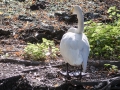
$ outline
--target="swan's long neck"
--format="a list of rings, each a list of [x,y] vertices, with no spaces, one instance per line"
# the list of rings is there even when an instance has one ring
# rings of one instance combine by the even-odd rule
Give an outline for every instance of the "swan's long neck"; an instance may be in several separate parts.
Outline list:
[[[78,29],[77,33],[82,34],[84,31],[84,17],[82,11],[83,10],[79,10],[77,14],[78,22]]]

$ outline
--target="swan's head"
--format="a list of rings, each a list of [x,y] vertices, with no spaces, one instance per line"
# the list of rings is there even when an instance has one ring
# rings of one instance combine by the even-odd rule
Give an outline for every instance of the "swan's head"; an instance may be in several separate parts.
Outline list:
[[[81,7],[77,5],[74,5],[72,8],[71,12],[73,13],[71,14],[78,14],[79,11],[82,11]]]

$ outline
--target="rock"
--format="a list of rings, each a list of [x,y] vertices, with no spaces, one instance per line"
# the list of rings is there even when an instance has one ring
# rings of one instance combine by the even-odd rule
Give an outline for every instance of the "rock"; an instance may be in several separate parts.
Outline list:
[[[16,0],[20,2],[25,2],[25,0]]]
[[[69,16],[64,16],[63,19],[64,22],[65,20],[65,23],[69,24],[73,23],[77,23],[78,22],[77,17],[77,15],[70,15],[72,16],[67,15]]]
[[[19,15],[18,19],[24,21],[28,21],[32,22],[35,18],[36,17],[30,17],[23,15]]]
[[[99,15],[104,15],[105,11],[104,13],[104,10],[101,10],[97,9],[96,8],[95,13],[101,14]]]
[[[92,19],[100,18],[101,17],[99,13],[94,13],[88,12],[84,14],[84,20],[87,21],[91,20]]]
[[[48,38],[49,36],[48,35],[43,33],[39,33],[36,37],[36,39],[40,42],[42,42],[42,38]]]
[[[36,37],[30,36],[28,37],[27,37],[23,40],[30,43],[34,43],[39,41],[35,38]]]
[[[18,80],[23,78],[22,77],[21,75],[16,75],[16,76],[8,78],[7,78],[0,80],[1,84],[0,85],[0,90],[7,90],[11,89],[11,90],[15,89],[14,85],[15,87],[17,85],[17,81],[20,81]]]
[[[64,30],[58,30],[60,31],[56,31],[51,35],[55,38],[53,39],[61,40],[62,37],[65,32]]]
[[[77,21],[77,16],[76,15],[72,15],[68,14],[67,13],[63,11],[64,12],[60,11],[59,12],[55,12],[56,19],[57,17],[59,21],[64,21],[64,22],[69,24],[72,23],[76,23]]]
[[[98,1],[103,2],[105,0],[100,0]]]
[[[43,1],[39,1],[37,2],[31,6],[30,7],[31,10],[39,10],[41,7],[41,9],[45,9],[46,7],[47,2]]]
[[[97,85],[95,85],[95,88],[99,90],[106,86],[107,84],[107,82],[101,82]]]
[[[0,29],[0,36],[9,36],[11,34],[10,30],[4,30]]]
[[[99,18],[101,17],[99,13],[93,13],[93,17],[94,19]]]
[[[54,15],[59,17],[60,16],[67,15],[65,11],[57,11],[54,13],[56,14]]]
[[[65,20],[70,18],[70,15],[69,17],[67,13],[63,11],[64,12],[60,11],[56,11],[58,12],[55,12],[55,17],[58,18],[59,21],[67,21]]]
[[[99,18],[97,19],[103,23],[113,23],[114,21],[115,20],[106,16],[102,15],[101,18]]]
[[[77,15],[73,15],[67,14],[67,13],[63,11],[64,12],[60,11],[62,12],[58,11],[60,12],[55,12],[56,19],[57,17],[59,21],[63,21],[68,24],[75,23],[77,23],[78,22],[77,17]],[[87,21],[93,19],[100,18],[101,17],[99,13],[95,13],[87,12],[89,13],[85,13],[84,16],[84,20]]]
[[[113,23],[115,21],[113,19],[109,18],[102,18],[101,22],[102,20],[102,23]]]
[[[34,29],[29,29],[19,32],[22,35],[19,37],[19,39],[25,40],[23,41],[30,42],[30,43],[37,43],[38,42],[40,43],[42,42],[42,38],[45,38],[51,40],[52,39],[52,34],[54,32],[54,27],[53,26],[49,26],[50,25],[44,24],[44,26],[41,26],[41,28],[34,28]],[[43,25],[43,24],[42,24]]]
[[[19,32],[20,36],[19,39],[22,39],[24,41],[34,43],[40,42],[41,43],[42,42],[42,38],[45,38],[49,40],[56,40],[55,44],[56,43],[60,43],[56,41],[62,40],[61,39],[63,35],[70,27],[69,25],[67,26],[60,26],[59,30],[55,30],[54,26],[43,23],[42,22],[40,28],[35,28],[29,29],[22,31]]]

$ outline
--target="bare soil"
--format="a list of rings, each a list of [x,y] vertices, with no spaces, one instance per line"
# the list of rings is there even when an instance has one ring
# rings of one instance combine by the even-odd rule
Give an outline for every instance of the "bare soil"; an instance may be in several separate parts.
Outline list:
[[[119,90],[120,88],[120,78],[120,74],[118,69],[118,72],[110,72],[103,67],[104,64],[107,63],[118,66],[118,68],[120,68],[119,66],[120,62],[118,61],[114,62],[108,61],[99,60],[101,61],[93,60],[95,61],[89,60],[87,70],[87,75],[83,76],[81,81],[80,81],[78,76],[73,75],[74,71],[78,73],[78,67],[75,67],[69,66],[69,71],[71,71],[70,76],[71,74],[71,78],[66,84],[66,75],[61,75],[60,71],[66,71],[66,66],[64,62],[62,57],[60,56],[55,60],[50,60],[52,59],[41,61],[27,60],[23,57],[24,49],[25,45],[26,47],[27,42],[35,43],[37,42],[41,42],[41,38],[46,38],[52,40],[54,40],[57,46],[59,46],[59,43],[62,36],[67,30],[70,27],[76,23],[76,21],[69,24],[68,21],[70,21],[62,18],[63,17],[58,17],[52,18],[48,17],[47,14],[48,13],[46,9],[31,11],[32,14],[33,12],[33,16],[30,16],[30,14],[27,10],[25,15],[21,13],[20,15],[15,15],[11,17],[7,18],[5,17],[4,16],[3,21],[0,25],[0,90],[66,90]],[[95,0],[91,1],[87,0],[82,0],[80,4],[78,5],[81,5],[86,16],[86,20],[92,19],[97,22],[103,22],[109,20],[107,12],[108,7],[115,5],[119,10],[120,1],[118,0]],[[90,13],[91,12],[96,15],[96,11],[100,16],[93,18]],[[36,37],[36,32],[38,35],[38,37]],[[96,5],[100,7],[96,8]],[[48,3],[45,4],[49,5]],[[28,10],[30,9],[29,7]]]

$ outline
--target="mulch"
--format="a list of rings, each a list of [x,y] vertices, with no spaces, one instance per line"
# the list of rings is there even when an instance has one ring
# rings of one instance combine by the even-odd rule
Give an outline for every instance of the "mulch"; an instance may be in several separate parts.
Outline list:
[[[32,40],[31,42],[35,40],[37,40],[30,36],[34,35],[41,27],[43,29],[42,30],[46,29],[48,30],[44,32],[42,31],[38,31],[41,33],[46,35],[45,37],[55,40],[56,44],[59,45],[60,39],[61,37],[71,25],[72,24],[65,23],[64,21],[60,21],[59,22],[57,18],[54,19],[47,16],[45,16],[47,14],[46,10],[44,10],[43,13],[44,15],[40,16],[36,16],[38,17],[36,19],[40,17],[41,20],[36,21],[33,15],[32,18],[28,12],[28,16],[30,16],[30,18],[26,18],[26,16],[19,16],[19,18],[15,16],[6,20],[4,20],[4,23],[0,25],[0,77],[0,90],[66,90],[86,90],[84,89],[91,90],[106,90],[106,88],[113,90],[119,90],[119,81],[120,83],[119,78],[120,75],[118,70],[118,73],[109,73],[109,71],[105,70],[103,66],[106,63],[108,63],[119,66],[119,62],[102,61],[104,60],[96,61],[97,60],[92,61],[92,60],[88,63],[88,67],[87,69],[88,75],[82,77],[82,85],[79,79],[78,81],[78,77],[71,77],[72,79],[66,83],[66,76],[61,75],[60,72],[66,70],[66,67],[62,57],[58,57],[57,60],[50,60],[40,61],[26,60],[23,56],[24,48],[29,40],[33,39]],[[86,13],[96,11],[102,11],[98,13],[100,13],[105,16],[108,17],[107,10],[110,6],[114,6],[115,5],[119,10],[120,8],[119,6],[120,2],[119,0],[94,0],[94,3],[90,1],[86,0],[82,0],[85,2],[82,4],[80,4],[85,12]],[[50,34],[49,30],[54,27],[54,30],[59,31],[57,32],[55,33],[61,33],[61,35],[59,36],[55,36],[57,34],[53,33],[51,34],[56,37],[47,36]],[[75,70],[76,72],[77,67],[68,66],[70,70]],[[41,21],[45,25],[49,25],[48,27],[42,27],[40,25]],[[113,78],[113,81],[116,81],[116,85],[113,85],[114,82],[110,83],[112,81],[108,80],[110,79]],[[37,11],[39,15],[41,15],[41,12]],[[99,8],[94,7],[98,4]],[[118,89],[112,89],[113,87],[115,88],[116,87]],[[117,82],[115,78],[115,77],[117,77]],[[26,38],[26,37],[30,37],[31,38]],[[61,29],[64,31],[60,31]],[[48,21],[50,21],[50,25],[49,22]],[[86,7],[89,6],[88,8]],[[96,19],[99,20],[101,19]]]

